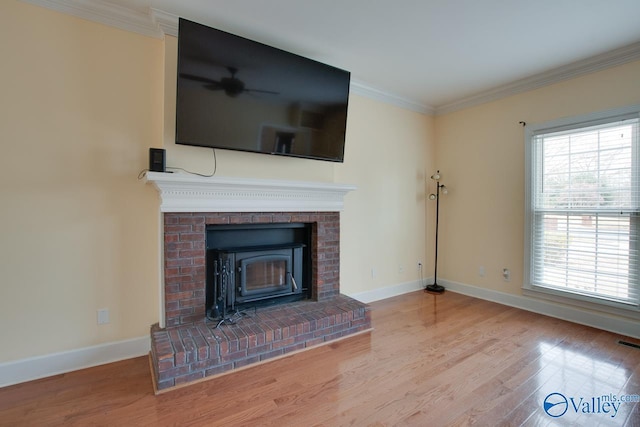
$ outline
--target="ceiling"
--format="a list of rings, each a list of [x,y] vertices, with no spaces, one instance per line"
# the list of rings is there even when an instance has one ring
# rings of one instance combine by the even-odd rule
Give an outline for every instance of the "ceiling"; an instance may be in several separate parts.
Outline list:
[[[105,3],[144,13],[156,9],[281,48],[350,71],[354,82],[374,92],[386,94],[432,112],[443,111],[466,100],[478,99],[525,82],[549,82],[567,75],[566,70],[589,70],[594,58],[617,63],[640,59],[640,0],[306,0],[100,0]]]

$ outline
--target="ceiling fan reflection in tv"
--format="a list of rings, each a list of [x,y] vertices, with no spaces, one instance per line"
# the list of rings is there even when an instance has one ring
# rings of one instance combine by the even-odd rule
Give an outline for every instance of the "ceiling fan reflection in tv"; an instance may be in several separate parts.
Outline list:
[[[181,18],[179,22],[176,106],[176,143],[179,144],[338,162],[343,162],[350,81],[350,72],[308,58]]]
[[[222,77],[219,81],[204,77],[186,73],[181,73],[181,77],[191,80],[205,83],[204,88],[214,91],[223,90],[228,97],[236,97],[241,94],[246,92],[249,93],[263,93],[267,94],[278,95],[279,92],[267,90],[246,88],[245,83],[236,77],[238,69],[228,65],[227,69],[231,75],[230,77]]]

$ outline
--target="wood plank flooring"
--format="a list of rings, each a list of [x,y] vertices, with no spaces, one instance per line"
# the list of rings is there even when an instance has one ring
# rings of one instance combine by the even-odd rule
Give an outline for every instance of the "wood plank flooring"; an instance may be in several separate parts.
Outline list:
[[[640,350],[617,344],[617,339],[639,342],[607,332],[448,292],[436,297],[420,291],[371,304],[375,331],[268,363],[155,396],[153,392],[148,359],[142,357],[0,389],[0,426],[90,425],[137,426],[447,426],[640,426],[640,402],[612,402],[611,396],[640,395]],[[564,414],[554,418],[544,412],[543,401],[551,393],[559,393],[567,400],[565,405],[558,394],[548,400],[558,404],[548,409],[554,416],[566,409]]]

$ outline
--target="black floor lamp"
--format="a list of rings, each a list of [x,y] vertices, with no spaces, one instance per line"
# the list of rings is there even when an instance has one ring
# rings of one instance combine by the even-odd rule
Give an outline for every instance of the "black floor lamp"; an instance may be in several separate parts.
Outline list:
[[[435,194],[430,194],[429,197],[430,200],[436,200],[436,214],[435,249],[434,278],[434,283],[425,287],[425,292],[437,294],[442,294],[446,289],[442,286],[437,284],[438,246],[438,236],[439,214],[439,199],[441,194],[446,194],[448,193],[447,189],[444,184],[440,184],[441,175],[438,170],[434,175],[431,176],[431,179],[435,180],[437,185],[437,190]]]

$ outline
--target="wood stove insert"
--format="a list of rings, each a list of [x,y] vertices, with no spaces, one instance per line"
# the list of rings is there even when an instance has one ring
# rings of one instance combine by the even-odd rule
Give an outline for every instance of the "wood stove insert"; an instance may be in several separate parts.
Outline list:
[[[311,238],[310,224],[301,223],[282,224],[238,225],[211,225],[207,227],[206,243],[207,247],[207,281],[205,309],[209,320],[224,321],[232,313],[248,308],[305,299],[311,296],[310,253],[309,243]]]

